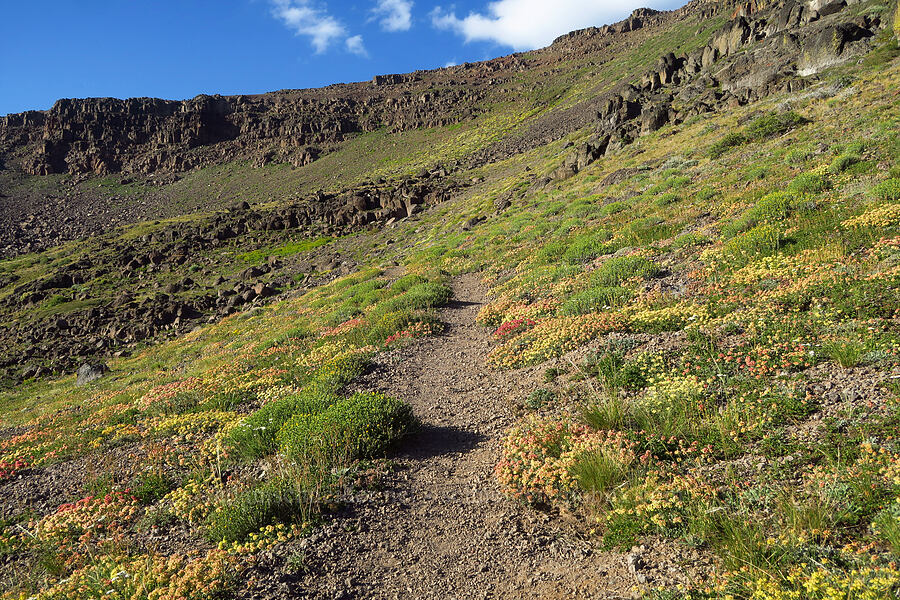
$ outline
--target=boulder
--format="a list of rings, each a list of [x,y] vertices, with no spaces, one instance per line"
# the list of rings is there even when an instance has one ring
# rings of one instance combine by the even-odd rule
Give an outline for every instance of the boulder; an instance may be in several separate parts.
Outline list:
[[[85,363],[81,365],[77,371],[76,380],[76,386],[83,386],[100,378],[110,370],[103,362],[96,362],[94,363]]]

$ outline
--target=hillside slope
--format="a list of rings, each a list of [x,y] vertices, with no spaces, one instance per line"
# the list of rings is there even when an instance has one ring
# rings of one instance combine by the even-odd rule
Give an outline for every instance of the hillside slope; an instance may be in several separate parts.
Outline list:
[[[565,35],[546,49],[469,66],[320,90],[189,101],[61,101],[49,112],[6,117],[0,128],[7,231],[0,278],[6,377],[0,401],[0,598],[425,597],[465,597],[894,598],[900,585],[898,402],[900,398],[900,57],[897,6],[872,3],[693,3],[674,13],[637,12],[624,23]],[[32,226],[70,213],[75,205],[98,211],[68,228]],[[309,133],[304,110],[313,105],[340,120]],[[75,366],[103,359],[110,370],[76,383]]]

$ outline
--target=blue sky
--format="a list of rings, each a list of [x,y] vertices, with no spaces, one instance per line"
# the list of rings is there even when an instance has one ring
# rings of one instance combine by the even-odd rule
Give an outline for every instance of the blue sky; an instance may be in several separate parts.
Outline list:
[[[0,21],[0,115],[31,109],[47,109],[58,97],[143,96],[183,99],[202,93],[237,94],[322,86],[332,83],[366,80],[376,74],[405,72],[485,59],[546,45],[555,37],[572,29],[618,21],[639,5],[668,10],[683,3],[677,0],[412,0],[64,0],[5,3]]]

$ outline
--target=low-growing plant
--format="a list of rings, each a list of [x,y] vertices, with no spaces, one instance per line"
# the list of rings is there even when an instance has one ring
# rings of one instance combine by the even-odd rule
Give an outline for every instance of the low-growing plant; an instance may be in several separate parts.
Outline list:
[[[372,457],[382,454],[414,426],[414,420],[410,407],[402,401],[382,394],[361,392],[337,401],[318,413],[297,413],[282,427],[277,436],[279,446],[286,456],[306,463],[321,462],[323,470],[347,460]]]
[[[600,286],[586,289],[570,296],[559,308],[559,313],[563,315],[581,315],[617,307],[627,303],[634,295],[630,289],[620,286]]]
[[[730,149],[744,144],[747,142],[747,138],[741,133],[737,132],[729,132],[719,140],[712,145],[707,152],[708,156],[713,159],[719,158],[723,155]]]
[[[841,367],[848,368],[856,366],[860,361],[866,350],[862,344],[851,342],[846,342],[835,341],[824,344],[823,350],[826,355],[837,362]]]
[[[783,134],[795,128],[808,122],[805,118],[793,111],[786,111],[786,112],[761,116],[749,122],[743,131],[749,139],[757,141]]]
[[[316,490],[306,482],[290,477],[280,477],[253,487],[221,502],[207,517],[206,535],[212,542],[241,542],[247,539],[249,535],[275,523],[289,524],[302,523],[308,521],[317,500]]]
[[[618,286],[632,278],[650,278],[659,273],[659,267],[648,259],[640,256],[624,256],[611,258],[593,273],[591,277],[591,285],[599,287],[605,286],[609,287]]]
[[[873,197],[884,202],[900,202],[900,178],[891,178],[877,184],[871,188],[870,193]]]

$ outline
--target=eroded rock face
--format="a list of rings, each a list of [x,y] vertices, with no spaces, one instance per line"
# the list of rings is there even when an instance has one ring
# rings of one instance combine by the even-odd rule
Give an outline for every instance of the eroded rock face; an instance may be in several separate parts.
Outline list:
[[[206,165],[244,159],[259,167],[275,161],[304,167],[352,135],[383,129],[392,132],[448,125],[475,118],[483,102],[498,101],[522,91],[513,85],[513,75],[521,71],[552,72],[559,62],[580,56],[600,58],[612,38],[624,43],[691,15],[705,17],[726,11],[734,15],[704,48],[685,56],[664,55],[644,78],[637,95],[628,91],[612,95],[594,109],[613,127],[641,116],[632,138],[660,127],[667,111],[664,104],[639,95],[688,84],[703,71],[708,89],[718,88],[744,101],[777,90],[785,79],[811,73],[865,51],[865,41],[882,24],[863,20],[840,19],[847,0],[716,2],[696,0],[674,12],[639,9],[621,23],[581,30],[562,36],[544,50],[434,71],[376,76],[373,81],[311,90],[289,90],[254,96],[199,96],[191,100],[173,101],[148,98],[60,100],[47,112],[32,111],[0,118],[0,160],[7,154],[29,174],[41,175],[55,173],[86,174],[179,172]],[[550,117],[533,127],[519,143],[509,141],[484,153],[486,161],[526,149],[585,125],[586,105]],[[708,96],[696,99],[703,109],[728,99]],[[742,51],[752,46],[757,49],[750,56]]]

